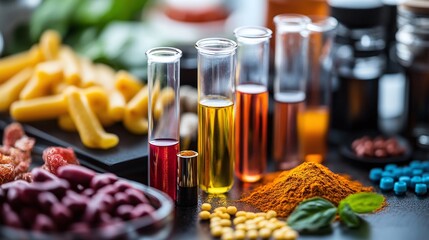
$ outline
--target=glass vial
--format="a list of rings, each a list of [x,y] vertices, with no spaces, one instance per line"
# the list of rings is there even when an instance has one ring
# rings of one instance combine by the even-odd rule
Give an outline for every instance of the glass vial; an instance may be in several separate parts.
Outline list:
[[[273,143],[273,157],[276,163],[278,169],[289,169],[295,167],[301,162],[299,157],[298,148],[298,136],[297,129],[298,115],[304,110],[304,103],[306,96],[307,50],[308,46],[307,27],[311,20],[306,16],[294,14],[283,14],[277,15],[274,19],[276,26],[275,70],[274,89],[274,94],[275,106],[274,110]]]
[[[199,120],[198,129],[198,151],[200,156],[200,160],[198,165],[199,181],[200,188],[204,191],[210,193],[224,193],[229,191],[233,184],[234,160],[234,115],[235,63],[235,56],[237,45],[234,41],[222,38],[208,38],[197,41],[196,46],[198,53],[198,116]]]
[[[269,44],[272,31],[264,27],[251,26],[236,28],[234,32],[238,44],[237,53],[236,102],[235,129],[235,171],[236,175],[241,181],[248,182],[254,182],[259,181],[266,168],[267,130],[268,106],[268,80],[269,58]]]
[[[176,204],[179,206],[194,206],[198,204],[197,168],[198,153],[194,151],[190,150],[183,150],[177,154],[178,173],[177,177],[177,199]]]
[[[179,49],[166,47],[149,49],[146,53],[148,60],[148,76],[149,96],[148,113],[149,127],[148,131],[149,151],[149,185],[166,193],[174,200],[176,200],[177,170],[177,154],[179,151],[179,141],[180,107],[179,94],[180,78],[179,74],[180,68],[180,60],[182,53]]]
[[[327,136],[329,124],[330,102],[331,95],[332,65],[332,53],[331,49],[335,35],[335,29],[337,25],[337,21],[331,17],[311,17],[311,23],[307,26],[309,43],[308,52],[308,58],[306,98],[305,106],[304,110],[298,114],[298,125],[299,147],[300,158],[304,161],[321,163],[325,156],[327,149]]]

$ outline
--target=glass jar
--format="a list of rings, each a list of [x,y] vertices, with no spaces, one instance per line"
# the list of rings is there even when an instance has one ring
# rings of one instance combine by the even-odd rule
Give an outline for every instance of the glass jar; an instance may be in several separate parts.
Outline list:
[[[411,137],[415,145],[429,149],[429,64],[429,1],[421,1],[411,0],[401,4],[398,9],[398,31],[396,36],[397,44],[397,54],[399,63],[403,66],[407,80],[408,103],[407,126],[406,133],[408,137]]]
[[[334,64],[335,76],[332,85],[333,96],[331,114],[331,125],[337,134],[335,141],[340,141],[345,137],[345,133],[349,133],[353,131],[373,131],[377,130],[378,120],[378,105],[379,79],[383,74],[385,66],[385,54],[384,56],[385,42],[381,19],[382,11],[382,3],[378,1],[350,0],[330,1],[331,13],[339,22],[334,45]]]

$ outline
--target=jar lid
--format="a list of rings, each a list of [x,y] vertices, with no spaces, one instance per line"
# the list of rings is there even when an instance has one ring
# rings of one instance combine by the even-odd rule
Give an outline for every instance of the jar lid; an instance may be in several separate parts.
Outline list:
[[[429,15],[429,1],[423,0],[409,0],[400,4],[400,9],[403,10],[410,12],[414,14],[421,15]]]
[[[383,3],[378,0],[330,0],[329,3],[331,15],[337,19],[339,23],[349,28],[369,28],[382,25],[382,17]]]

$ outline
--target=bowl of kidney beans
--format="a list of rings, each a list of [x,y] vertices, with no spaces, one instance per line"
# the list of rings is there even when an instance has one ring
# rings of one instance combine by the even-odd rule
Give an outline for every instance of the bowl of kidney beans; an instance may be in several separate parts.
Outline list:
[[[389,137],[380,135],[374,136],[365,135],[361,137],[355,138],[341,147],[340,151],[342,155],[348,159],[360,162],[360,163],[377,164],[397,163],[404,162],[408,161],[411,155],[411,148],[407,140],[399,136],[391,136]]]
[[[173,202],[167,195],[157,190],[141,184],[124,180],[111,173],[98,174],[91,170],[81,166],[73,165],[66,165],[58,169],[57,176],[40,168],[32,169],[33,182],[29,183],[25,181],[19,180],[4,184],[0,186],[0,236],[7,238],[20,239],[129,239],[149,237],[165,234],[165,227],[172,218]]]

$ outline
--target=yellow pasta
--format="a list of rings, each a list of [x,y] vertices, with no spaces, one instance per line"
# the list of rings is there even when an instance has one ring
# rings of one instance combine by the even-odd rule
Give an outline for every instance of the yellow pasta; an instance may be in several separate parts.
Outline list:
[[[59,50],[61,46],[61,37],[57,31],[49,30],[43,33],[40,40],[40,47],[45,59],[50,60],[52,60],[57,59],[59,54]]]
[[[13,76],[19,72],[24,68],[33,66],[44,59],[40,49],[37,45],[33,47],[28,51],[24,52],[13,55],[0,59],[0,83],[2,83],[9,79]]]
[[[116,74],[115,87],[115,88],[121,92],[127,102],[133,98],[139,91],[142,88],[143,84],[133,76],[130,74],[124,71],[120,71]]]
[[[11,104],[15,101],[19,99],[19,95],[22,90],[25,86],[31,77],[33,73],[33,69],[31,68],[25,68],[10,79],[6,82],[4,84],[0,85],[0,110],[1,112],[6,111],[8,110]]]
[[[46,62],[38,64],[36,68],[35,73],[29,82],[25,87],[20,94],[20,99],[25,100],[31,99],[43,96],[48,95],[53,85],[59,82],[62,78],[62,68],[59,62],[55,61],[49,61],[51,62]]]
[[[146,134],[148,130],[148,123],[147,119],[148,103],[149,97],[148,92],[148,88],[149,87],[145,86],[129,101],[125,109],[124,119],[123,122],[125,127],[131,132],[137,134]]]
[[[103,87],[107,90],[113,90],[114,88],[115,73],[114,70],[110,67],[104,64],[96,64],[95,67],[96,67],[97,75],[97,84]]]
[[[61,129],[67,131],[72,132],[76,132],[77,130],[76,126],[73,121],[73,120],[69,114],[65,114],[67,115],[61,115],[58,119],[58,124]]]
[[[97,71],[95,67],[89,59],[82,57],[79,60],[80,64],[81,74],[81,79],[80,86],[84,88],[92,86],[97,84]]]
[[[10,113],[13,118],[18,121],[26,122],[31,121],[46,120],[53,119],[57,118],[62,115],[67,114],[67,102],[65,97],[62,93],[58,95],[55,95],[42,97],[28,100],[23,100],[17,101],[12,104],[10,109]]]
[[[109,98],[108,111],[108,115],[111,119],[115,121],[119,121],[123,119],[126,104],[124,96],[118,91],[116,90],[112,90],[114,91],[109,92]]]
[[[72,119],[75,124],[78,131],[81,139],[84,145],[90,148],[95,148],[108,149],[113,147],[117,145],[119,141],[119,137],[113,134],[106,133],[97,118],[95,114],[91,109],[87,100],[85,96],[81,93],[76,90],[71,90],[66,93],[68,105],[68,110]]]
[[[81,81],[80,72],[80,67],[77,58],[74,53],[69,47],[63,46],[60,51],[59,56],[61,62],[63,67],[65,82],[68,84],[75,85],[79,85],[80,81]]]

